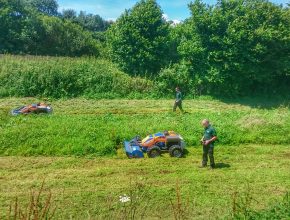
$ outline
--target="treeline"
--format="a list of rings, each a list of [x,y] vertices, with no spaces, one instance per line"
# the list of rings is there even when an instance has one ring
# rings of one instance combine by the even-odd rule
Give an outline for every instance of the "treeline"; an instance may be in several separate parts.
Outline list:
[[[104,39],[104,32],[109,27],[111,23],[102,19],[99,15],[87,14],[81,11],[78,15],[73,9],[65,10],[61,13],[58,12],[58,5],[56,0],[0,0],[0,53],[22,54],[60,56],[78,56],[87,55],[98,56],[100,53],[101,43]]]
[[[178,84],[188,96],[202,95],[234,96],[290,94],[290,11],[288,6],[277,5],[265,0],[220,0],[214,5],[209,6],[199,0],[189,3],[189,9],[192,15],[180,24],[175,25],[164,19],[162,10],[155,0],[141,0],[132,8],[124,12],[115,23],[108,22],[96,15],[87,15],[84,11],[78,14],[72,10],[66,10],[59,14],[56,0],[29,0],[25,1],[13,0],[0,0],[0,53],[69,56],[92,56],[106,58],[117,64],[120,69],[133,76],[145,76],[153,79],[160,89],[160,97],[168,94]]]
[[[142,0],[130,10],[126,11],[108,31],[108,44],[111,57],[123,70],[131,74],[158,75],[157,81],[167,79],[163,92],[171,91],[175,85],[180,85],[188,94],[209,94],[221,96],[236,96],[258,94],[269,94],[285,92],[290,93],[290,12],[288,7],[279,6],[264,0],[220,0],[215,6],[209,6],[197,0],[188,5],[192,15],[180,25],[171,27],[162,17],[162,10],[154,0]]]

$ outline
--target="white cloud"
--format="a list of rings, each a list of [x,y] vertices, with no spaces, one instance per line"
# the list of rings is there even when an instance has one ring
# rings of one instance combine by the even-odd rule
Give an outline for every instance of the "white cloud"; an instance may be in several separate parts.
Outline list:
[[[175,19],[171,21],[173,22],[173,24],[177,25],[183,22],[180,20]]]
[[[162,16],[164,20],[169,21],[170,20],[168,15],[167,14],[163,14]]]
[[[171,20],[167,14],[163,14],[162,16],[164,20],[168,21],[166,22],[171,22],[171,26],[175,26],[181,23],[182,23],[182,21],[177,19],[173,19]]]
[[[105,20],[110,21],[116,22],[117,18],[108,18]]]

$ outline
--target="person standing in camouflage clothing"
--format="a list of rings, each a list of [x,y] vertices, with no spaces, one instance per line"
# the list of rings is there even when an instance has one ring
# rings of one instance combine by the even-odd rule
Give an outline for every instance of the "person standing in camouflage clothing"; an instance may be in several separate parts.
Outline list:
[[[175,112],[177,108],[178,107],[183,114],[184,112],[184,111],[182,107],[182,94],[179,87],[177,87],[176,90],[176,97],[173,108],[173,112]]]

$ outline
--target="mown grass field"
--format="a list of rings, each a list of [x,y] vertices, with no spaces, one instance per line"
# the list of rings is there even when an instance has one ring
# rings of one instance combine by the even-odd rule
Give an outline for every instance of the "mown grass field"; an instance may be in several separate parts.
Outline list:
[[[256,102],[243,102],[243,104],[231,104],[213,100],[186,100],[184,104],[187,114],[171,113],[172,100],[95,100],[75,99],[50,101],[55,110],[53,115],[32,115],[21,117],[13,117],[9,115],[10,109],[19,105],[36,101],[32,98],[19,99],[9,98],[0,100],[0,177],[0,219],[5,218],[9,210],[9,206],[17,197],[22,207],[26,207],[31,190],[38,190],[43,180],[45,180],[44,197],[51,191],[53,200],[52,206],[56,206],[55,219],[132,219],[130,208],[136,210],[136,218],[157,219],[213,219],[232,218],[233,210],[245,216],[251,211],[270,210],[290,189],[290,112],[287,102],[276,105],[260,105]],[[172,159],[166,155],[157,159],[128,160],[121,149],[123,140],[132,138],[136,134],[144,135],[166,129],[174,130],[182,134],[188,144],[188,152],[184,159]],[[217,129],[220,140],[216,147],[216,160],[219,168],[213,171],[198,168],[202,152],[198,142],[202,132],[200,121],[204,118],[209,118]],[[122,204],[118,196],[128,194],[135,202]],[[289,210],[285,209],[284,218],[289,214]],[[239,208],[233,205],[235,200]]]

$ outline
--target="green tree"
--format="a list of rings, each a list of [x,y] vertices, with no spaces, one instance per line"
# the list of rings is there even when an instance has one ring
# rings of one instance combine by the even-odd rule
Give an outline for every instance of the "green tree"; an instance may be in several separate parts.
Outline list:
[[[88,14],[83,11],[82,10],[76,19],[75,19],[78,24],[79,24],[87,30],[94,32],[103,31],[105,31],[109,26],[109,22],[106,21],[98,15]]]
[[[35,9],[41,13],[52,16],[57,16],[58,14],[58,4],[56,0],[26,0],[30,6],[35,8]]]
[[[53,11],[57,11],[57,5],[52,4],[52,8],[49,7],[40,11],[40,9],[33,6],[34,3],[40,3],[43,1],[30,1],[8,0],[0,0],[0,53],[28,54],[37,55],[53,55],[74,56],[91,55],[98,56],[101,45],[99,41],[93,38],[93,33],[84,29],[79,25],[69,20],[64,20],[54,15]],[[43,2],[48,3],[51,1],[44,1]]]
[[[22,37],[21,35],[23,26],[25,26],[25,20],[28,15],[28,11],[25,8],[25,6],[22,1],[14,0],[0,0],[0,53],[9,52],[20,52],[22,49],[23,42]]]
[[[107,21],[98,15],[88,14],[86,12],[82,11],[77,15],[76,11],[75,11],[71,9],[66,9],[68,10],[63,10],[61,16],[63,19],[67,19],[76,23],[83,27],[85,29],[92,32],[103,32],[107,30],[110,25],[110,22]]]
[[[93,38],[91,33],[83,30],[83,28],[76,24],[72,22],[67,20],[63,21],[60,18],[47,16],[42,16],[40,17],[43,27],[43,31],[40,44],[42,45],[42,54],[49,55],[75,56],[88,55],[98,55],[98,49],[99,43],[95,40]]]
[[[289,73],[289,51],[290,47],[289,18],[285,15],[289,12],[289,8],[285,8],[263,0],[239,0],[235,1],[221,0],[214,6],[208,6],[197,0],[190,4],[191,16],[184,24],[180,32],[180,40],[178,50],[180,55],[192,68],[192,77],[196,79],[195,85],[200,86],[200,90],[206,93],[228,96],[237,95],[246,95],[258,93],[268,93],[273,92],[273,88],[279,87],[278,83],[283,84],[290,81],[286,74]]]
[[[155,0],[141,0],[130,10],[125,11],[117,21],[109,30],[107,36],[109,46],[112,60],[116,62],[122,69],[131,74],[155,74],[164,66],[169,62],[169,58],[167,56],[169,48],[169,27],[165,20],[162,17],[162,10]]]
[[[75,21],[77,17],[77,14],[75,10],[71,9],[65,9],[64,11],[63,9],[61,16],[63,17],[61,18],[67,19],[73,21]]]

